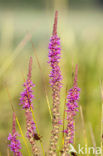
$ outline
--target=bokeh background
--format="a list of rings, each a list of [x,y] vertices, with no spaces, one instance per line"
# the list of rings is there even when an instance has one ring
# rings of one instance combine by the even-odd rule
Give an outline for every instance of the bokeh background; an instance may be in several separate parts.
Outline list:
[[[62,71],[64,85],[61,92],[61,119],[63,116],[63,110],[64,106],[65,94],[66,87],[69,89],[72,85],[72,75],[75,64],[79,64],[78,84],[81,89],[80,101],[79,104],[83,107],[83,112],[85,125],[85,129],[87,134],[88,144],[93,147],[91,136],[94,135],[97,147],[101,145],[101,119],[102,103],[100,87],[103,79],[103,0],[28,0],[17,0],[0,0],[0,155],[5,156],[8,154],[8,144],[7,137],[12,128],[12,111],[10,103],[12,103],[15,109],[23,131],[25,136],[25,119],[24,112],[19,105],[20,92],[23,90],[24,76],[26,79],[26,74],[27,74],[29,57],[32,56],[33,58],[33,67],[32,71],[33,75],[32,77],[33,81],[36,85],[34,89],[35,98],[33,102],[34,104],[34,110],[35,116],[39,130],[41,135],[45,150],[48,148],[51,126],[51,122],[44,90],[44,84],[42,81],[42,76],[45,80],[45,86],[48,94],[50,105],[52,105],[51,89],[49,85],[49,80],[48,73],[49,75],[48,56],[48,45],[50,36],[52,32],[52,28],[55,9],[59,11],[58,33],[61,39],[62,51],[61,67]],[[85,147],[85,141],[83,133],[83,130],[80,113],[78,113],[76,120],[76,125],[75,144],[76,148],[79,143]],[[25,146],[21,136],[22,147],[22,151],[24,156],[28,156]],[[43,72],[41,72],[38,66],[37,61],[34,54],[36,51]],[[32,41],[34,44],[34,49],[32,46]],[[91,135],[91,127],[93,131]],[[19,130],[17,126],[18,132]]]

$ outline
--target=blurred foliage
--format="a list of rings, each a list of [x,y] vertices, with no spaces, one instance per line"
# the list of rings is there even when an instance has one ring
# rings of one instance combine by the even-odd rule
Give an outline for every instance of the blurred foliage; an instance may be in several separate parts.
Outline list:
[[[23,1],[19,0],[18,1],[16,0],[8,0],[10,1],[6,0],[0,0],[0,4],[5,7],[13,7],[13,6],[17,7],[21,7],[32,6],[30,7],[34,6],[32,7],[44,8],[45,6],[45,1],[47,0],[28,0],[30,1],[26,0],[21,0]]]
[[[33,102],[35,115],[40,133],[43,138],[42,138],[45,149],[47,150],[49,143],[51,124],[50,118],[47,105],[41,76],[45,79],[47,91],[49,97],[50,105],[52,104],[51,90],[49,84],[49,79],[48,75],[49,71],[49,67],[47,63],[48,59],[48,44],[50,35],[52,31],[52,27],[54,14],[46,11],[24,10],[15,10],[17,11],[9,10],[1,10],[0,13],[0,75],[0,144],[0,151],[3,156],[7,156],[7,136],[11,130],[12,120],[12,111],[10,103],[12,103],[15,108],[18,117],[25,136],[25,119],[24,112],[19,105],[20,92],[23,90],[24,77],[26,77],[28,66],[29,57],[33,55],[33,67],[32,71],[33,75],[32,77],[33,81],[36,85],[34,92],[35,98]],[[87,132],[88,144],[92,145],[91,137],[89,127],[89,123],[91,123],[95,137],[96,142],[98,147],[100,146],[101,116],[101,105],[100,84],[100,80],[103,80],[103,19],[103,12],[95,10],[85,11],[72,10],[68,12],[60,12],[59,18],[58,33],[61,38],[62,50],[61,69],[62,67],[63,81],[64,87],[62,88],[61,97],[61,117],[63,116],[63,112],[65,95],[65,89],[67,85],[69,89],[72,85],[72,74],[75,64],[78,63],[79,67],[78,80],[78,84],[81,89],[81,93],[80,104],[83,108],[84,119]],[[76,120],[76,135],[75,144],[82,143],[80,144],[84,145],[84,141],[83,130],[81,123],[80,113],[78,113]],[[43,72],[42,76],[34,56],[34,52],[36,52],[38,56]],[[26,149],[23,143],[22,137],[21,136],[22,147],[23,147],[22,151],[25,156],[27,155]],[[31,36],[35,49],[32,48],[30,36]],[[7,88],[9,91],[10,97],[8,97]],[[19,45],[19,44],[23,39],[23,43]],[[27,36],[25,41],[25,35]]]
[[[88,7],[91,3],[91,7],[93,5],[97,6],[98,3],[100,6],[103,4],[103,0],[28,0],[30,1],[26,0],[17,0],[19,1],[15,0],[0,0],[0,5],[9,8],[7,7],[12,7],[14,6],[18,8],[20,7],[21,8],[27,7],[40,8],[44,9],[48,7],[49,5],[49,8],[53,8],[53,4],[58,3],[56,4],[61,5],[65,3],[68,7],[69,5],[73,6],[77,6],[75,7],[80,6],[78,7],[84,6],[84,8],[86,4]]]

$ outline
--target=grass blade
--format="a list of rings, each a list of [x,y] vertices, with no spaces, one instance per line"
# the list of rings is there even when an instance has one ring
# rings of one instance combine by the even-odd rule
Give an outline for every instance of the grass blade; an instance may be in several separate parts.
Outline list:
[[[80,104],[80,114],[82,123],[83,133],[84,137],[85,145],[87,145],[87,150],[88,148],[88,146],[87,137],[85,125],[83,113],[82,106]],[[88,156],[88,152],[87,155]]]
[[[96,151],[96,143],[93,131],[91,123],[90,122],[89,126],[91,137],[92,143],[95,150],[95,156],[97,156]]]
[[[44,89],[46,99],[48,107],[49,112],[51,119],[52,122],[52,114],[50,105],[49,100],[47,93],[47,92],[44,79],[42,72],[42,69],[37,55],[35,50],[34,50],[34,45],[32,41],[31,40],[32,46],[32,47],[34,51],[34,55],[36,59],[38,66],[40,70],[42,81]]]
[[[12,55],[9,56],[8,60],[6,60],[3,66],[0,70],[0,77],[3,75],[11,64],[19,54],[24,47],[27,43],[29,40],[30,42],[31,36],[28,32],[28,34],[26,34],[22,41],[21,41],[17,47],[12,54]]]
[[[16,121],[20,131],[22,137],[24,142],[29,155],[30,156],[31,156],[27,143],[23,133],[22,129],[18,120],[17,115],[16,117]]]

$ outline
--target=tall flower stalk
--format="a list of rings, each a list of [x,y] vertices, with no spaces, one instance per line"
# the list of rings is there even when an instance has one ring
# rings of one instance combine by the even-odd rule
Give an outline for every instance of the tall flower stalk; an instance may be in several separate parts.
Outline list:
[[[51,71],[49,76],[50,78],[50,82],[52,90],[53,103],[52,114],[52,127],[50,143],[49,154],[51,156],[57,155],[56,152],[59,134],[59,130],[60,124],[59,125],[60,117],[59,109],[60,103],[60,90],[62,85],[61,82],[62,78],[60,69],[59,65],[61,52],[60,42],[60,38],[57,35],[57,23],[58,17],[58,13],[56,10],[55,16],[53,30],[52,37],[51,35],[49,46],[49,56],[48,54],[49,59],[49,63],[51,67]]]
[[[37,146],[36,141],[34,138],[34,135],[36,131],[36,128],[35,123],[34,123],[32,114],[31,109],[33,109],[32,100],[34,97],[32,93],[33,93],[32,88],[32,87],[36,86],[32,83],[31,77],[32,65],[32,58],[31,56],[29,63],[29,69],[26,82],[24,84],[24,90],[21,94],[20,103],[21,106],[22,104],[22,108],[25,109],[26,123],[27,133],[27,137],[32,147],[33,156],[39,156],[39,150]]]
[[[75,73],[74,78],[73,87],[68,91],[67,100],[67,105],[66,103],[67,109],[66,108],[67,116],[67,126],[65,130],[64,131],[65,135],[66,134],[64,141],[63,155],[67,155],[69,151],[69,145],[72,144],[73,144],[74,136],[74,130],[75,132],[74,125],[74,117],[76,116],[76,112],[78,112],[78,108],[79,94],[80,89],[78,88],[77,84],[77,80],[78,66],[76,65]]]
[[[16,116],[14,112],[13,113],[13,124],[12,129],[12,133],[13,134],[9,133],[8,139],[10,142],[9,146],[14,155],[15,156],[22,156],[21,151],[20,153],[21,146],[20,141],[16,138],[19,136],[17,132],[16,131]]]

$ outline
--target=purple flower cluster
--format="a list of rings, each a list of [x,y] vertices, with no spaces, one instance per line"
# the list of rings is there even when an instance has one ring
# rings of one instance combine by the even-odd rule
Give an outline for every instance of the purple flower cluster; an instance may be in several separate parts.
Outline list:
[[[35,86],[32,82],[30,78],[31,77],[29,77],[26,82],[25,84],[24,82],[24,87],[25,87],[24,91],[21,93],[20,104],[20,105],[24,105],[23,106],[22,108],[26,110],[25,114],[26,113],[27,131],[27,134],[26,134],[29,139],[31,137],[31,133],[33,137],[34,130],[36,129],[35,122],[34,124],[32,114],[31,110],[31,106],[33,109],[32,100],[34,97],[35,96],[31,93],[33,93],[32,88],[33,87]]]
[[[20,153],[21,145],[19,140],[17,140],[18,135],[19,136],[17,132],[16,131],[16,115],[14,111],[13,113],[13,120],[12,129],[12,133],[13,134],[9,133],[8,139],[10,142],[9,146],[12,152],[14,152],[14,156],[22,156],[21,151]]]
[[[14,154],[14,155],[18,156],[22,156],[21,152],[19,150],[21,149],[21,145],[19,140],[17,140],[17,138],[18,134],[16,133],[12,135],[11,132],[8,137],[9,142],[10,140],[10,145],[9,146],[12,152],[13,150]]]
[[[30,79],[27,79],[27,80],[24,84],[25,89],[24,90],[21,94],[20,102],[21,103],[19,104],[24,106],[21,108],[26,109],[32,107],[33,107],[32,104],[32,99],[34,98],[34,94],[33,96],[32,91],[33,93],[32,88],[33,87],[35,86]]]
[[[79,94],[80,90],[81,89],[77,87],[77,76],[78,68],[76,64],[76,67],[74,81],[73,87],[68,91],[67,100],[67,105],[66,103],[67,107],[66,111],[67,113],[67,127],[65,131],[64,129],[64,133],[66,133],[69,137],[68,141],[70,141],[67,143],[73,143],[74,133],[74,118],[76,114],[77,111],[78,113],[78,104],[80,92]]]
[[[78,87],[74,87],[70,89],[68,93],[67,100],[68,98],[67,107],[67,111],[66,109],[67,115],[67,122],[68,120],[67,128],[64,132],[67,134],[69,134],[69,143],[73,143],[74,133],[74,115],[75,117],[77,110],[78,112],[78,105],[79,97],[79,93],[80,89]]]
[[[67,110],[65,111],[72,113],[73,116],[75,116],[77,111],[78,111],[78,107],[79,93],[80,89],[78,87],[74,87],[70,89],[68,93],[67,100],[68,98],[67,106]]]
[[[50,40],[49,47],[49,56],[48,54],[49,58],[49,62],[51,66],[52,70],[52,72],[51,70],[49,77],[50,75],[50,82],[51,86],[54,86],[56,83],[61,81],[62,79],[60,68],[58,65],[59,62],[61,57],[60,56],[61,52],[60,43],[60,38],[57,37],[57,35],[53,36],[52,36]]]
[[[49,60],[48,64],[49,63],[50,63],[51,69],[50,76],[49,74],[50,78],[50,82],[51,86],[57,85],[59,88],[61,88],[62,85],[60,81],[62,80],[61,72],[60,69],[59,64],[60,60],[61,56],[60,58],[61,53],[60,40],[60,39],[57,35],[57,20],[58,12],[56,12],[55,17],[53,31],[52,37],[50,39],[49,48],[48,46],[49,52],[49,56],[48,54]],[[58,86],[58,82],[59,82],[59,86]]]

